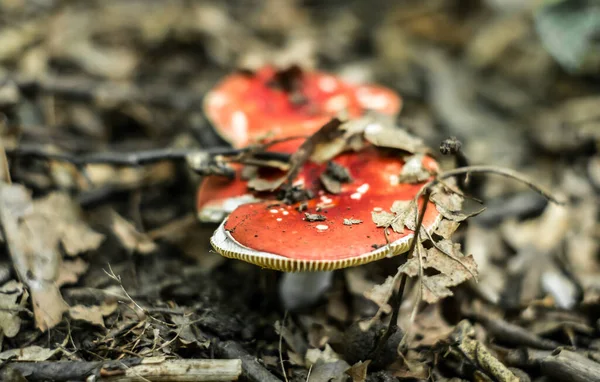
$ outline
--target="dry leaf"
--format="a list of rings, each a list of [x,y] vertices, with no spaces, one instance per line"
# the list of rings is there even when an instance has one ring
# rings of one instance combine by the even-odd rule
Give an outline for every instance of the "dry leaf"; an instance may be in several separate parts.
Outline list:
[[[305,217],[304,220],[311,222],[324,221],[326,220],[326,216],[319,214],[317,214],[305,213]]]
[[[455,244],[448,240],[442,240],[436,244],[440,248],[446,253],[442,252],[435,247],[423,251],[425,252],[422,259],[423,269],[435,269],[441,273],[430,276],[425,274],[422,281],[423,289],[423,300],[429,303],[434,303],[453,294],[449,288],[460,284],[472,278],[477,275],[477,266],[472,256],[466,256],[461,253],[459,244]],[[401,272],[413,277],[419,275],[419,259],[415,256],[407,261],[400,269]]]
[[[404,224],[400,219],[396,219],[396,215],[392,213],[385,211],[372,211],[371,213],[373,222],[375,223],[377,227],[384,227],[386,228],[391,227],[395,232],[400,233],[404,233]]]
[[[428,149],[423,140],[409,133],[405,130],[396,126],[392,123],[386,123],[382,121],[371,123],[364,129],[364,138],[375,146],[399,149],[411,153],[426,153]]]
[[[37,213],[45,215],[51,222],[52,227],[58,232],[62,244],[67,254],[72,256],[98,248],[105,238],[103,234],[98,233],[90,228],[83,218],[83,213],[79,205],[68,194],[60,192],[54,192],[43,198],[33,201],[33,206]]]
[[[77,258],[73,260],[64,260],[61,265],[56,283],[59,287],[67,284],[71,284],[76,283],[81,275],[82,275],[88,270],[89,264],[80,258]]]
[[[346,374],[348,374],[352,378],[352,382],[366,382],[368,367],[372,360],[367,360],[363,362],[360,361],[352,366],[350,369],[346,370]]]
[[[341,359],[340,355],[339,355],[333,350],[329,344],[326,344],[323,350],[319,349],[312,348],[307,350],[305,354],[305,361],[308,366],[316,364],[319,361],[326,363],[332,363],[337,361]]]
[[[125,248],[131,251],[142,254],[148,254],[154,252],[158,247],[154,241],[145,233],[140,233],[134,226],[134,225],[122,217],[112,209],[110,212],[111,220],[111,228]]]
[[[82,320],[97,326],[105,327],[103,318],[112,314],[117,308],[119,304],[115,303],[104,303],[99,306],[92,306],[76,305],[69,308],[69,314],[73,319],[78,320]]]
[[[0,325],[3,335],[10,338],[14,337],[20,331],[21,320],[18,313],[25,303],[27,295],[26,291],[24,297],[21,302],[17,302],[24,292],[23,284],[15,280],[11,280],[3,285],[0,289]]]
[[[34,208],[29,191],[21,185],[7,185],[0,182],[0,219],[13,264],[21,281],[29,288],[32,298],[35,320],[37,328],[43,331],[53,327],[61,321],[63,313],[68,310],[68,306],[63,299],[56,283],[62,258],[58,250],[60,235],[59,229],[52,229],[59,225],[46,214],[41,213]]]
[[[431,175],[423,166],[423,155],[421,154],[409,156],[405,159],[405,163],[399,176],[399,183],[420,183],[425,181],[429,179]]]
[[[248,188],[261,192],[264,191],[272,191],[278,189],[284,182],[287,179],[285,175],[284,177],[277,178],[273,180],[264,179],[264,178],[255,177],[249,180],[247,184]]]
[[[7,350],[0,353],[0,360],[6,360],[10,359],[14,361],[31,361],[38,362],[47,360],[61,350],[59,348],[53,349],[44,348],[36,345],[23,348],[17,349],[19,348]]]
[[[364,297],[374,302],[379,306],[380,310],[387,314],[391,312],[391,307],[388,303],[388,301],[391,296],[393,292],[395,278],[392,276],[388,276],[383,284],[376,285],[370,290],[363,293]]]
[[[307,378],[307,382],[344,382],[349,378],[345,372],[351,367],[346,361],[342,360],[338,360],[333,362],[324,362],[320,361],[313,366],[311,370],[310,376]]]
[[[470,217],[476,216],[483,212],[486,208],[483,208],[472,213],[467,214],[462,212],[462,205],[465,198],[454,192],[446,190],[442,185],[434,187],[434,188],[431,194],[430,199],[435,205],[438,212],[446,219],[457,222],[461,222]]]

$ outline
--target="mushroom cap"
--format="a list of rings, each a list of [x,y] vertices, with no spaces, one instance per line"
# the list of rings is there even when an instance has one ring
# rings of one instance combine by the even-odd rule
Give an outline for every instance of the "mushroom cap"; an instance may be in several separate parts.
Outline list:
[[[331,194],[321,190],[315,198],[304,204],[305,209],[299,208],[301,203],[289,205],[272,200],[241,205],[224,220],[211,238],[211,246],[223,256],[238,259],[264,267],[287,272],[304,271],[331,270],[364,264],[375,260],[400,254],[408,250],[414,237],[414,232],[405,227],[403,233],[388,229],[388,243],[382,227],[377,227],[372,218],[372,212],[389,211],[395,201],[412,201],[424,183],[409,184],[396,182],[404,164],[403,159],[389,151],[381,150],[371,146],[359,152],[344,153],[335,158],[335,162],[349,169],[353,180],[343,185],[340,194]],[[435,229],[442,216],[430,201],[423,220],[423,228],[430,231]],[[426,169],[437,171],[437,164],[431,157],[424,156],[423,165]],[[321,215],[322,221],[307,221],[305,213]],[[346,225],[343,219],[358,219],[362,223]]]
[[[196,205],[197,215],[200,221],[205,222],[220,222],[224,219],[226,215],[232,212],[242,204],[259,201],[268,198],[272,199],[276,196],[274,192],[258,192],[248,188],[248,181],[243,178],[242,172],[244,165],[237,163],[233,163],[229,165],[235,170],[235,177],[232,179],[224,177],[212,176],[205,177],[199,187],[196,199]],[[304,141],[303,137],[275,143],[266,149],[267,152],[278,152],[291,154],[297,150]],[[261,178],[273,180],[285,175],[285,172],[276,168],[269,168],[261,167],[257,170]]]
[[[226,77],[211,90],[207,94],[204,100],[204,112],[219,135],[235,147],[243,147],[255,141],[270,135],[280,138],[310,135],[341,112],[346,112],[349,119],[362,116],[366,110],[373,110],[395,117],[401,111],[402,99],[392,89],[370,84],[350,84],[333,75],[317,71],[297,71],[292,73],[295,88],[294,92],[277,85],[277,80],[283,72],[268,64],[254,73],[236,72]]]

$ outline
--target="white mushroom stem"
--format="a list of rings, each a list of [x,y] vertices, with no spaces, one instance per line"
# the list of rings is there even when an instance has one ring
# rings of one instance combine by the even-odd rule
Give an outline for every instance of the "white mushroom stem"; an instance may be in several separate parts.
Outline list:
[[[284,274],[279,284],[279,296],[285,309],[291,311],[307,307],[313,304],[331,287],[333,279],[333,271],[308,271],[304,272],[293,272]]]

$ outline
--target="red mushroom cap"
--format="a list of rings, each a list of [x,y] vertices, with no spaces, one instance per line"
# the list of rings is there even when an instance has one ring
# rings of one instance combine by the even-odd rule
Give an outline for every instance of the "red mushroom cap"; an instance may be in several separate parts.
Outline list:
[[[335,158],[335,162],[349,169],[353,180],[343,185],[341,193],[333,195],[322,190],[317,197],[304,204],[305,209],[299,208],[300,204],[288,205],[271,201],[244,204],[231,213],[216,231],[211,240],[212,247],[223,256],[238,259],[264,267],[284,271],[304,271],[331,270],[364,264],[381,258],[397,255],[407,251],[415,233],[407,228],[401,233],[388,229],[389,245],[386,241],[383,227],[377,227],[372,218],[372,212],[389,211],[395,201],[412,201],[423,184],[398,183],[397,179],[405,163],[402,159],[371,146],[362,151],[342,154]],[[423,228],[429,231],[434,230],[442,216],[430,201],[423,222]],[[426,169],[437,171],[437,164],[431,157],[425,156],[422,164]],[[357,219],[363,222],[349,225],[344,224],[344,219]],[[307,220],[307,214],[319,214],[317,222],[313,215]]]
[[[379,86],[366,84],[356,85],[345,82],[337,77],[327,73],[315,71],[303,72],[295,66],[282,72],[268,65],[253,73],[238,72],[228,76],[206,95],[204,102],[204,111],[218,133],[235,147],[243,147],[270,134],[278,138],[310,135],[339,113],[345,111],[348,118],[360,117],[367,110],[373,110],[393,116],[400,112],[402,102],[400,97],[390,89]]]

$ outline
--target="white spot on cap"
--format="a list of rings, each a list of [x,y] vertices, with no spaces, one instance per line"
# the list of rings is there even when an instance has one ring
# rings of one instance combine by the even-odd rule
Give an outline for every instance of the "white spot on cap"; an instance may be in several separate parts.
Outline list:
[[[343,110],[347,107],[348,103],[347,97],[343,95],[339,95],[329,99],[326,103],[326,110],[329,112],[337,112]]]
[[[337,88],[337,81],[331,76],[323,76],[323,77],[319,79],[318,84],[319,88],[324,92],[330,93],[335,91]]]
[[[328,204],[328,203],[332,203],[333,201],[333,200],[326,196],[321,196],[320,199],[322,202]]]
[[[276,209],[271,209],[269,212],[274,214],[279,212],[278,211],[277,209]]]
[[[303,177],[299,177],[296,181],[293,182],[293,186],[296,186],[303,187],[305,183],[305,181]]]
[[[357,192],[363,194],[367,192],[369,188],[369,184],[366,183],[357,188]]]
[[[399,176],[394,174],[393,174],[389,176],[391,186],[392,185],[398,185],[399,183]]]
[[[323,231],[328,229],[329,227],[327,225],[323,224],[320,224],[316,226],[316,229],[320,231]]]
[[[282,220],[282,218],[277,218],[276,220],[279,222],[283,221]]]
[[[233,132],[239,140],[246,140],[248,134],[247,130],[248,126],[248,121],[246,116],[244,112],[239,110],[232,113],[231,124]]]
[[[209,98],[208,102],[211,108],[220,108],[224,106],[227,102],[227,97],[224,93],[220,92],[212,92],[209,97]]]
[[[288,215],[289,213],[289,212],[284,210],[282,213],[284,215]]]
[[[373,210],[375,212],[380,212],[384,210],[380,207],[374,207]]]
[[[362,196],[362,194],[357,192],[358,193],[355,193],[351,194],[350,198],[356,200],[360,200]]]
[[[380,110],[385,109],[389,104],[387,97],[385,94],[378,93],[374,92],[368,88],[361,88],[356,93],[360,103],[369,109]]]

